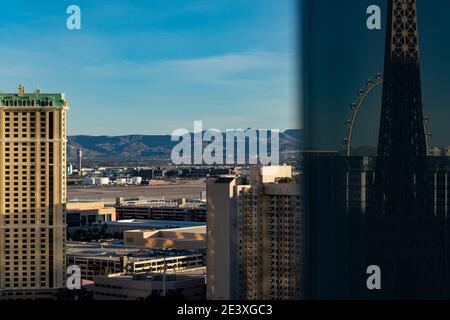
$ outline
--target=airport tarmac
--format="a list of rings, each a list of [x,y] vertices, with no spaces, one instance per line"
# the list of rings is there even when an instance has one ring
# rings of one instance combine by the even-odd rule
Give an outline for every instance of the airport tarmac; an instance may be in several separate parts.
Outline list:
[[[170,200],[182,198],[193,199],[200,199],[201,192],[206,190],[206,186],[203,182],[196,184],[178,184],[155,186],[113,186],[72,188],[68,188],[68,200],[102,200],[108,202],[115,201],[116,197],[131,198],[136,198],[141,197],[147,200],[164,198]]]

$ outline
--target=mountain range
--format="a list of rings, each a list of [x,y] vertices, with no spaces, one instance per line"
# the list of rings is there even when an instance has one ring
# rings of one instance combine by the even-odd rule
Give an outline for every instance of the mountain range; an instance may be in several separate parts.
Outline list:
[[[114,136],[97,136],[75,135],[68,137],[68,157],[69,161],[75,162],[78,148],[83,150],[83,159],[94,162],[125,162],[129,160],[165,159],[169,159],[172,149],[179,141],[171,141],[171,135],[136,135]],[[301,129],[290,129],[280,133],[280,153],[298,151],[303,134]]]

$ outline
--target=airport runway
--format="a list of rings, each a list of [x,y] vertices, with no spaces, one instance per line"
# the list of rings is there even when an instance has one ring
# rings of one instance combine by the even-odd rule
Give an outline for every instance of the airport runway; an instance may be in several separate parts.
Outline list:
[[[206,189],[206,185],[202,182],[197,184],[180,184],[156,186],[109,186],[101,187],[79,188],[68,188],[68,201],[88,199],[91,200],[115,201],[116,197],[133,198],[142,197],[145,199],[159,199],[164,198],[169,200],[182,198],[193,199],[200,199],[200,193]]]

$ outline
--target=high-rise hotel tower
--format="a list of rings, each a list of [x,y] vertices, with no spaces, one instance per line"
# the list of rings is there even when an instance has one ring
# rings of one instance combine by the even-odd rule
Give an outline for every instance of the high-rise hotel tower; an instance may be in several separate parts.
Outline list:
[[[64,278],[65,262],[64,253],[65,223],[63,213],[63,206],[66,200],[66,114],[68,104],[64,94],[44,94],[37,90],[33,93],[25,93],[25,89],[21,84],[17,93],[0,93],[0,299],[36,299],[53,297],[55,290],[64,286]]]
[[[271,167],[252,167],[247,182],[236,176],[223,176],[215,180],[207,180],[208,239],[207,246],[207,298],[214,300],[284,300],[301,298],[301,280],[303,276],[301,266],[303,229],[300,186],[292,177],[292,166],[273,166]]]

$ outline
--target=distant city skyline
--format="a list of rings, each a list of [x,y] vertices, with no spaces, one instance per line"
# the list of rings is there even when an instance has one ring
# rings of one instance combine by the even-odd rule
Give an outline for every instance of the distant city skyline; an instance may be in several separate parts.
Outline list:
[[[0,91],[5,92],[16,92],[19,83],[24,83],[27,92],[31,92],[38,86],[45,92],[64,92],[70,102],[68,135],[88,135],[169,134],[176,128],[191,129],[194,120],[202,120],[208,128],[276,128],[282,130],[298,127],[296,114],[296,34],[295,0],[274,1],[202,0],[183,1],[179,0],[167,1],[156,0],[138,1],[113,0],[108,2],[87,0],[52,2],[34,2],[19,0],[5,7],[0,25],[0,35],[4,44],[0,50]],[[66,9],[73,3],[81,8],[82,29],[69,31],[66,27]]]

